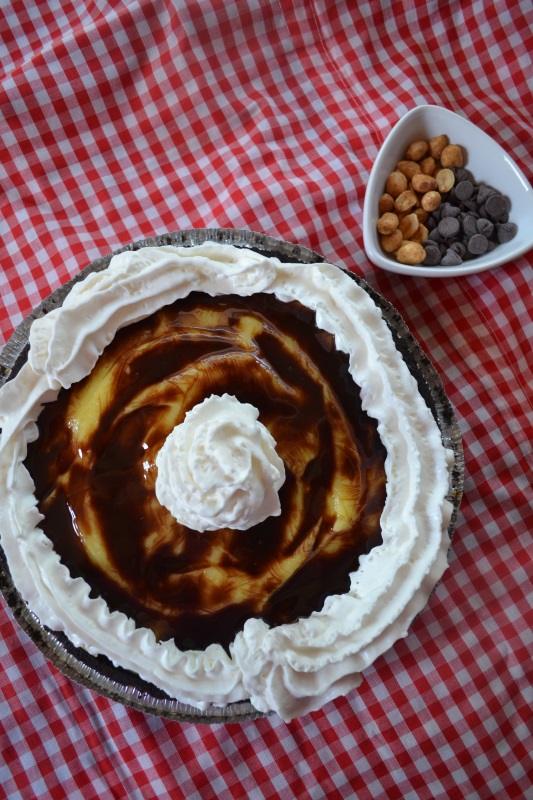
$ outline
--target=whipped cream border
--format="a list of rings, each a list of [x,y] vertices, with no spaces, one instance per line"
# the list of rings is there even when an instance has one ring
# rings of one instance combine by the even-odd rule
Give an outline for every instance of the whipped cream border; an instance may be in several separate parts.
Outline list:
[[[7,500],[0,512],[1,540],[16,587],[43,624],[66,633],[74,644],[108,656],[114,664],[131,669],[175,698],[200,709],[247,699],[261,712],[276,711],[285,721],[314,709],[361,684],[361,672],[403,635],[446,569],[452,507],[448,500],[450,456],[442,444],[439,430],[394,342],[383,316],[366,291],[339,268],[329,264],[287,264],[244,248],[207,242],[194,247],[149,247],[114,255],[105,271],[91,274],[73,286],[62,306],[32,323],[28,360],[15,378],[0,389],[0,491]],[[316,311],[317,325],[335,336],[336,346],[349,355],[351,375],[361,389],[362,408],[378,421],[378,430],[386,448],[387,499],[382,517],[383,543],[362,559],[348,593],[328,597],[322,610],[303,620],[271,629],[261,620],[249,619],[230,647],[230,655],[216,643],[203,651],[180,651],[173,642],[157,642],[152,632],[138,627],[121,612],[110,612],[104,600],[89,598],[90,587],[81,578],[72,579],[40,527],[32,480],[24,466],[27,444],[37,436],[36,421],[44,403],[88,374],[117,330],[194,291],[211,295],[273,293],[282,301],[297,300]]]

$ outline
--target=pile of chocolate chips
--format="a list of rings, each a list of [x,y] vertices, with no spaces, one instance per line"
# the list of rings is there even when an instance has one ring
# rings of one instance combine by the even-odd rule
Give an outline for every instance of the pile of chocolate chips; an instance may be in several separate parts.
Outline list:
[[[463,168],[451,168],[455,175],[455,183],[450,191],[442,195],[442,201],[436,210],[431,213],[425,223],[429,233],[427,240],[423,244],[426,254],[423,266],[458,266],[467,260],[472,259],[492,250],[499,244],[510,241],[517,233],[517,225],[509,221],[509,211],[506,198],[490,186],[476,183],[469,172]]]

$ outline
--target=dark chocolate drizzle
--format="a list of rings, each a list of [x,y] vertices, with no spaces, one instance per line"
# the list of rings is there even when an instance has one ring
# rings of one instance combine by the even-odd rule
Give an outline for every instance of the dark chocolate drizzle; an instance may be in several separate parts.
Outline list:
[[[35,482],[37,500],[44,519],[41,526],[73,577],[82,576],[112,610],[121,610],[163,639],[174,638],[179,648],[203,648],[216,641],[227,648],[249,617],[260,617],[271,625],[294,621],[322,608],[326,596],[349,591],[349,573],[357,569],[359,557],[381,542],[380,517],[385,499],[384,449],[375,422],[362,410],[359,391],[350,375],[347,356],[336,349],[333,336],[317,328],[314,313],[297,302],[284,303],[269,295],[211,297],[196,293],[118,332],[90,375],[45,407],[39,418],[39,438],[29,446],[26,464]],[[165,439],[189,409],[210,395],[229,393],[259,409],[259,420],[271,431],[286,468],[286,480],[280,491],[282,512],[247,531],[224,530],[202,533],[180,526],[155,498],[156,456]],[[330,497],[341,486],[348,487],[350,525],[333,530],[336,520]]]

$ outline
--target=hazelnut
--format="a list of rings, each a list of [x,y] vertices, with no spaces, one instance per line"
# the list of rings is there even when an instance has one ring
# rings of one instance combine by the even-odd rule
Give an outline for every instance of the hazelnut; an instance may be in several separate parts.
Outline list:
[[[441,199],[441,194],[437,191],[429,191],[423,195],[420,203],[422,208],[426,211],[430,212],[436,209],[440,205]]]
[[[396,170],[389,174],[386,183],[386,193],[390,194],[394,198],[396,198],[408,188],[408,181],[406,177],[402,172]]]
[[[437,180],[432,176],[422,173],[413,176],[411,182],[411,186],[414,191],[424,194],[427,192],[437,190]]]
[[[404,174],[408,180],[411,180],[414,175],[421,172],[421,168],[417,162],[410,160],[402,160],[396,165],[396,169]]]
[[[423,158],[420,164],[420,168],[421,172],[427,175],[434,175],[437,166],[435,158],[431,156],[426,156],[428,157]]]
[[[388,253],[394,253],[401,245],[403,241],[403,237],[402,232],[398,229],[397,229],[388,235],[382,235],[380,238],[380,243],[383,250]]]
[[[380,214],[387,212],[392,211],[394,207],[394,199],[389,193],[384,193],[381,197],[379,201],[378,208]]]
[[[421,263],[425,259],[426,253],[424,247],[420,244],[416,242],[404,242],[396,253],[396,258],[400,263],[408,265],[416,265]]]
[[[399,229],[402,233],[405,240],[411,239],[417,230],[419,226],[419,221],[418,216],[414,213],[408,213],[402,220],[399,225]]]
[[[432,157],[438,160],[441,156],[442,152],[449,142],[448,137],[444,134],[442,134],[437,136],[430,139],[428,144],[429,146],[429,152]]]
[[[443,167],[462,167],[464,163],[464,159],[462,150],[460,146],[451,143],[444,148],[441,154],[440,160]]]
[[[417,197],[414,191],[408,189],[395,198],[395,209],[400,212],[407,211],[417,205]]]
[[[377,223],[377,228],[379,233],[387,235],[391,233],[398,228],[399,223],[399,219],[397,215],[391,212],[385,212],[379,219]]]
[[[420,223],[417,229],[411,236],[411,241],[421,243],[427,240],[429,235],[428,228],[422,223]]]
[[[418,218],[420,223],[422,223],[422,224],[426,222],[429,216],[429,212],[421,207],[422,206],[418,206],[414,211]]]
[[[427,141],[423,140],[418,140],[411,142],[406,151],[404,156],[406,160],[420,161],[427,154],[429,146]]]

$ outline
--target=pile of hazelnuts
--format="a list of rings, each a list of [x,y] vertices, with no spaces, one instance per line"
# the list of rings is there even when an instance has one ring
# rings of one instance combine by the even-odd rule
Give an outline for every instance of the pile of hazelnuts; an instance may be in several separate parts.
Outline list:
[[[483,184],[477,184],[464,167],[464,155],[461,146],[450,143],[447,135],[442,134],[428,140],[415,140],[408,146],[403,157],[387,178],[384,191],[379,200],[379,215],[377,226],[381,246],[384,252],[405,265],[454,266],[461,264],[464,259],[476,257],[513,237],[516,233],[516,225],[510,222],[505,198],[495,190]]]
[[[388,255],[394,255],[400,263],[411,265],[421,264],[427,256],[422,243],[428,239],[429,231],[425,224],[431,212],[438,208],[442,200],[442,194],[449,192],[455,184],[455,175],[451,167],[464,167],[463,151],[459,145],[450,143],[447,135],[442,134],[427,140],[417,140],[410,143],[402,159],[396,165],[395,170],[388,175],[384,192],[379,201],[379,218],[377,224],[381,247]]]

